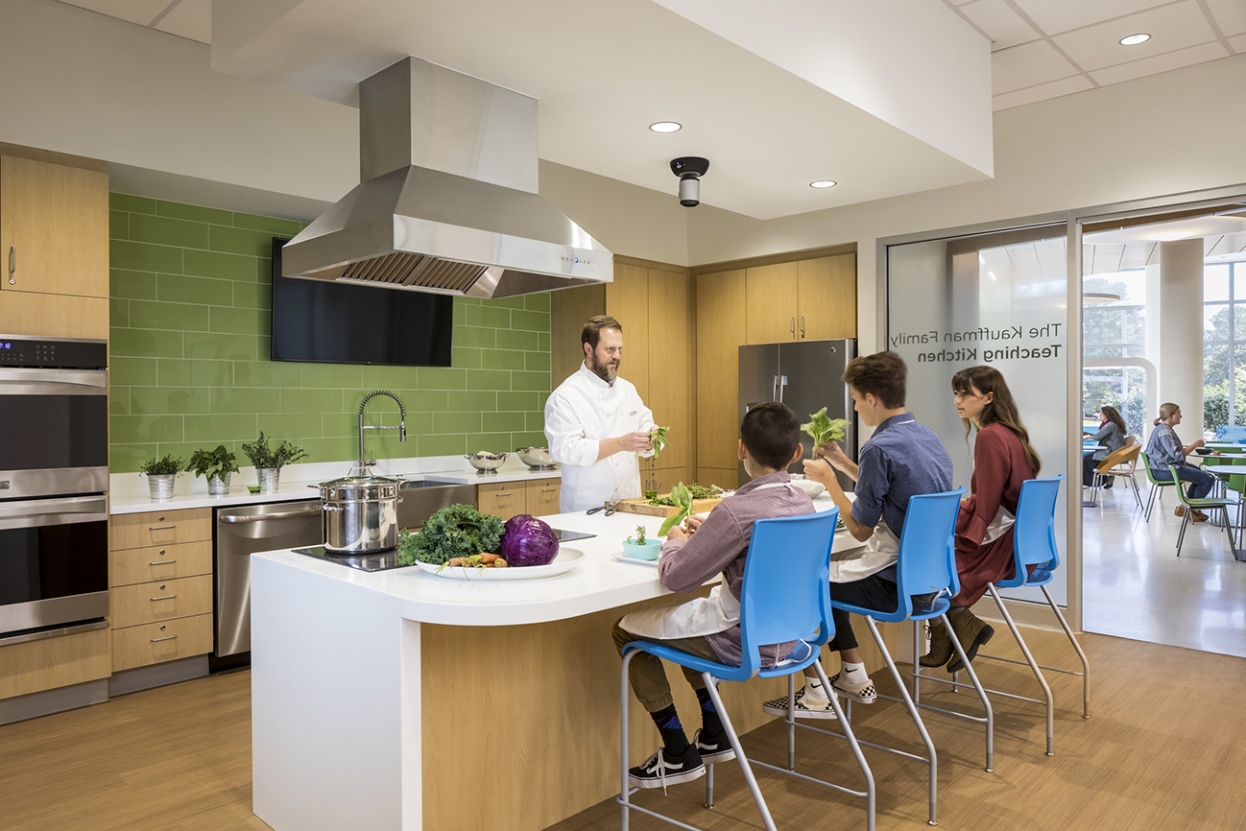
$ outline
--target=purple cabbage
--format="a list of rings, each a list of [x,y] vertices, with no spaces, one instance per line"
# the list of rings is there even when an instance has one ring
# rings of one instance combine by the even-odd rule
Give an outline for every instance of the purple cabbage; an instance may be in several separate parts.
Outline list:
[[[543,566],[551,563],[558,553],[559,542],[552,528],[542,520],[529,515],[518,515],[505,522],[499,553],[511,567]]]

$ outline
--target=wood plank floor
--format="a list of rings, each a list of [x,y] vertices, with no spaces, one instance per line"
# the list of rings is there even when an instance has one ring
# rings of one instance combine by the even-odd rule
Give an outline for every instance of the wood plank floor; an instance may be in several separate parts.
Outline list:
[[[1080,679],[1049,674],[1057,702],[1056,757],[1044,757],[1041,707],[998,698],[995,773],[983,771],[981,728],[931,713],[925,719],[940,753],[940,826],[968,831],[1010,829],[1240,829],[1246,827],[1246,789],[1240,785],[1246,766],[1246,660],[1088,634],[1082,638],[1096,672],[1090,721],[1080,718]],[[249,672],[238,672],[131,695],[89,708],[0,728],[0,828],[4,831],[107,831],[161,829],[266,829],[250,812]],[[861,801],[763,771],[758,776],[780,828],[864,829]],[[734,765],[719,767],[715,811],[702,809],[703,786],[699,782],[641,794],[642,803],[672,811],[677,817],[715,831],[761,828],[761,823]],[[925,768],[918,763],[866,749],[878,783],[879,829],[918,828],[925,823]],[[855,707],[854,722],[861,737],[917,747],[915,732],[897,704]],[[856,786],[859,776],[845,759],[844,743],[800,732],[798,766]],[[617,806],[604,802],[553,827],[559,831],[618,829]],[[785,732],[776,722],[747,735],[744,746],[758,758],[783,759]],[[1073,657],[1060,635],[1028,630],[1031,645],[1043,663],[1068,666]],[[989,686],[1028,694],[1026,669],[979,661]],[[636,814],[631,827],[639,831],[671,827]],[[937,698],[969,701],[968,695],[943,692]],[[1006,632],[1000,632],[993,643],[1005,655]],[[880,689],[891,687],[876,673]]]

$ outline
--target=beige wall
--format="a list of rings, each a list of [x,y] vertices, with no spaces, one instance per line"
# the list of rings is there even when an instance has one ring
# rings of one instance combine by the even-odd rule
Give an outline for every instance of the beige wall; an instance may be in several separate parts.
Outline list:
[[[1218,187],[1246,182],[1246,54],[997,113],[995,117],[995,176],[993,180],[764,222],[702,206],[690,215],[689,258],[694,265],[850,242],[858,243],[858,278],[859,336],[863,352],[875,348],[875,240],[882,238]]]

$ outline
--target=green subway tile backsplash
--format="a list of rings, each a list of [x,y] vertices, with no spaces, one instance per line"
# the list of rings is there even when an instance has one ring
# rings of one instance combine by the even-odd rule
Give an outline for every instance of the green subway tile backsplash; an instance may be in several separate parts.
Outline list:
[[[271,311],[271,237],[292,236],[304,226],[298,222],[121,194],[110,194],[112,471],[131,472],[146,458],[167,453],[185,458],[195,449],[223,444],[236,452],[262,430],[276,440],[287,439],[307,449],[313,462],[353,460],[357,453],[357,412],[364,395],[375,389],[392,389],[407,407],[408,442],[401,443],[390,433],[368,435],[368,449],[382,457],[445,455],[544,444],[542,410],[549,391],[549,295],[541,294],[494,301],[455,298],[453,366],[448,368],[304,364],[269,361]],[[369,405],[369,423],[397,425],[396,405],[383,397]]]

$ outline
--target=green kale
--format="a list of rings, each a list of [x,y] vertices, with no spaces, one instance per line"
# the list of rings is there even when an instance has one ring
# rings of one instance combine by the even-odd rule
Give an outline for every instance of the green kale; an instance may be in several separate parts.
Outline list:
[[[503,531],[503,522],[498,517],[481,513],[470,505],[457,504],[439,510],[429,517],[418,533],[412,534],[404,530],[400,534],[398,559],[401,565],[411,565],[418,561],[441,566],[454,557],[469,557],[484,553],[495,553],[499,550]]]

